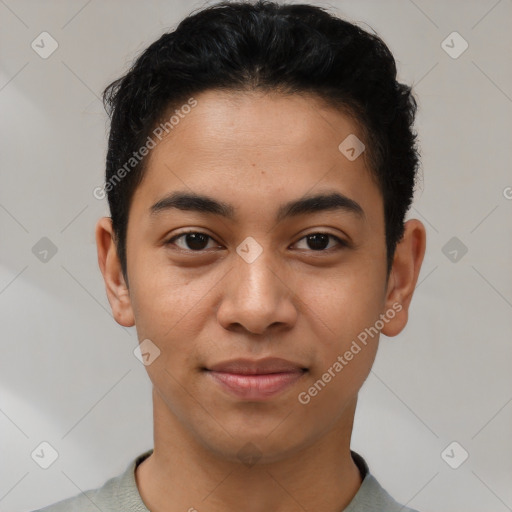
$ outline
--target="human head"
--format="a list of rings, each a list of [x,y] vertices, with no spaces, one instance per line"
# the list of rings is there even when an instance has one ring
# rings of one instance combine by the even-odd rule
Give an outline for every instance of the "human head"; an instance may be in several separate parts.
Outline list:
[[[324,102],[352,116],[364,134],[369,168],[382,193],[386,233],[387,270],[389,275],[396,245],[403,236],[405,216],[412,201],[418,164],[418,154],[412,127],[417,104],[408,86],[397,82],[395,60],[387,47],[379,37],[333,15],[319,7],[308,5],[280,5],[273,2],[259,1],[254,4],[245,2],[222,2],[204,9],[184,19],[174,31],[163,35],[143,52],[126,75],[111,83],[104,92],[104,102],[111,117],[111,127],[106,165],[106,187],[117,248],[125,279],[128,285],[126,239],[131,199],[144,174],[148,157],[139,154],[159,125],[168,123],[174,111],[202,92],[210,90],[247,91],[273,91],[285,94],[312,93]],[[138,154],[138,161],[133,160],[134,153]]]
[[[371,370],[380,332],[393,337],[403,329],[424,253],[424,229],[419,221],[409,220],[388,272],[384,195],[394,216],[397,202],[405,208],[411,198],[414,179],[415,148],[396,139],[412,140],[411,126],[414,104],[407,88],[396,84],[394,60],[376,41],[345,22],[321,29],[332,36],[338,26],[351,33],[336,44],[312,27],[331,24],[331,17],[311,6],[282,6],[262,2],[255,4],[219,4],[183,21],[178,28],[187,36],[165,36],[148,48],[132,71],[113,88],[114,107],[108,163],[115,170],[113,153],[129,159],[134,152],[150,143],[147,138],[176,115],[176,125],[148,151],[143,175],[137,165],[109,191],[118,218],[99,220],[96,234],[99,258],[115,320],[123,326],[135,326],[141,344],[148,340],[158,349],[158,357],[146,367],[153,384],[156,447],[180,443],[182,452],[208,447],[208,454],[235,461],[244,443],[257,444],[267,462],[288,459],[316,443],[348,445],[358,391]],[[250,359],[255,365],[268,358],[286,359],[300,367],[302,380],[269,400],[237,399],[217,386],[212,368],[231,359]],[[333,190],[353,199],[340,210],[326,209],[321,200],[303,202],[310,194]],[[299,246],[310,234],[327,233],[340,238],[329,250]],[[366,150],[351,160],[338,147],[351,134],[364,142]],[[194,239],[194,250],[178,246],[186,232],[203,233]],[[346,62],[331,55],[326,62],[321,59],[333,48],[346,48]],[[129,213],[124,242],[119,242],[120,216]],[[262,251],[249,261],[242,257],[249,243]],[[126,255],[123,269],[112,239]],[[197,61],[188,54],[194,49],[206,58]],[[208,239],[218,247],[196,247]],[[174,203],[176,191],[190,194]],[[384,193],[374,169],[381,169]],[[274,23],[275,12],[290,13]],[[317,393],[321,380],[333,382]],[[332,60],[338,63],[329,73],[325,69]],[[288,410],[291,414],[289,423],[282,420]],[[189,195],[208,195],[207,201]],[[357,202],[363,214],[353,213]],[[169,58],[182,62],[170,67]],[[229,45],[239,48],[237,57]],[[297,26],[286,29],[294,19]]]

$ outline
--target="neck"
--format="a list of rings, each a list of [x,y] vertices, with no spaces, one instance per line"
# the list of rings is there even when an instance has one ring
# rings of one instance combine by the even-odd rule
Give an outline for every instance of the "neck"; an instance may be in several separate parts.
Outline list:
[[[147,508],[153,512],[172,512],[195,511],[222,512],[239,509],[241,504],[246,512],[302,512],[306,510],[315,510],[319,512],[339,512],[349,504],[361,485],[361,475],[350,453],[350,440],[356,403],[345,409],[341,420],[316,441],[288,453],[252,461],[226,456],[225,452],[215,452],[196,439],[172,413],[153,387],[154,427],[154,449],[152,454],[136,468],[136,480],[139,492]],[[279,433],[275,432],[274,439],[279,441]],[[256,452],[254,445],[246,444],[248,451],[250,446]]]

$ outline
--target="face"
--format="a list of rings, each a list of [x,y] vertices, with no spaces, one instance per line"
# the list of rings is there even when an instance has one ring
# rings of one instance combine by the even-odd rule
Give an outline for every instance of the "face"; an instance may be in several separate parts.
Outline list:
[[[337,147],[346,137],[355,135],[364,142],[363,134],[349,117],[316,101],[313,97],[209,92],[196,96],[197,104],[150,153],[145,177],[133,196],[127,231],[127,269],[129,289],[113,308],[115,318],[124,325],[136,325],[139,341],[148,339],[160,354],[146,369],[160,399],[154,406],[203,446],[230,459],[247,443],[252,441],[270,462],[318,441],[326,433],[351,423],[358,392],[372,367],[381,331],[396,334],[405,324],[404,313],[386,280],[386,251],[383,201],[379,190],[369,174],[366,152],[351,160]],[[202,196],[195,199],[177,194]],[[318,201],[304,201],[318,195]]]

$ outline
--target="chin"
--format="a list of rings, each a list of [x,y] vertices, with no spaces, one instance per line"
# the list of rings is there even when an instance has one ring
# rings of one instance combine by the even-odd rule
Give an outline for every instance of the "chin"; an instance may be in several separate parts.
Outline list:
[[[244,424],[235,429],[232,424],[224,423],[221,436],[212,436],[213,432],[209,431],[208,435],[201,440],[202,445],[217,457],[232,462],[239,462],[247,466],[252,466],[256,464],[268,464],[284,460],[306,448],[314,442],[318,437],[306,430],[303,424],[295,427],[294,431],[284,428],[283,418],[287,415],[281,415],[280,419],[266,422],[262,421],[256,426],[248,427],[248,420],[244,420]]]

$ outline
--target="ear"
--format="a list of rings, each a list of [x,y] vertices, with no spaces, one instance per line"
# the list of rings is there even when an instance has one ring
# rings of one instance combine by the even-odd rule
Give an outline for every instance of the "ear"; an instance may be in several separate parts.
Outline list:
[[[128,286],[126,285],[117,251],[112,225],[112,221],[110,217],[102,217],[97,223],[95,232],[98,258],[98,263],[104,279],[108,299],[112,310],[113,316],[117,323],[126,327],[130,327],[135,325],[133,311],[129,294]]]
[[[385,310],[389,319],[385,324],[381,332],[387,336],[393,337],[400,333],[406,326],[408,319],[408,312],[423,260],[426,248],[426,231],[424,226],[418,219],[411,219],[405,223],[405,229],[403,238],[397,245],[386,293]],[[396,313],[391,319],[391,311]]]

